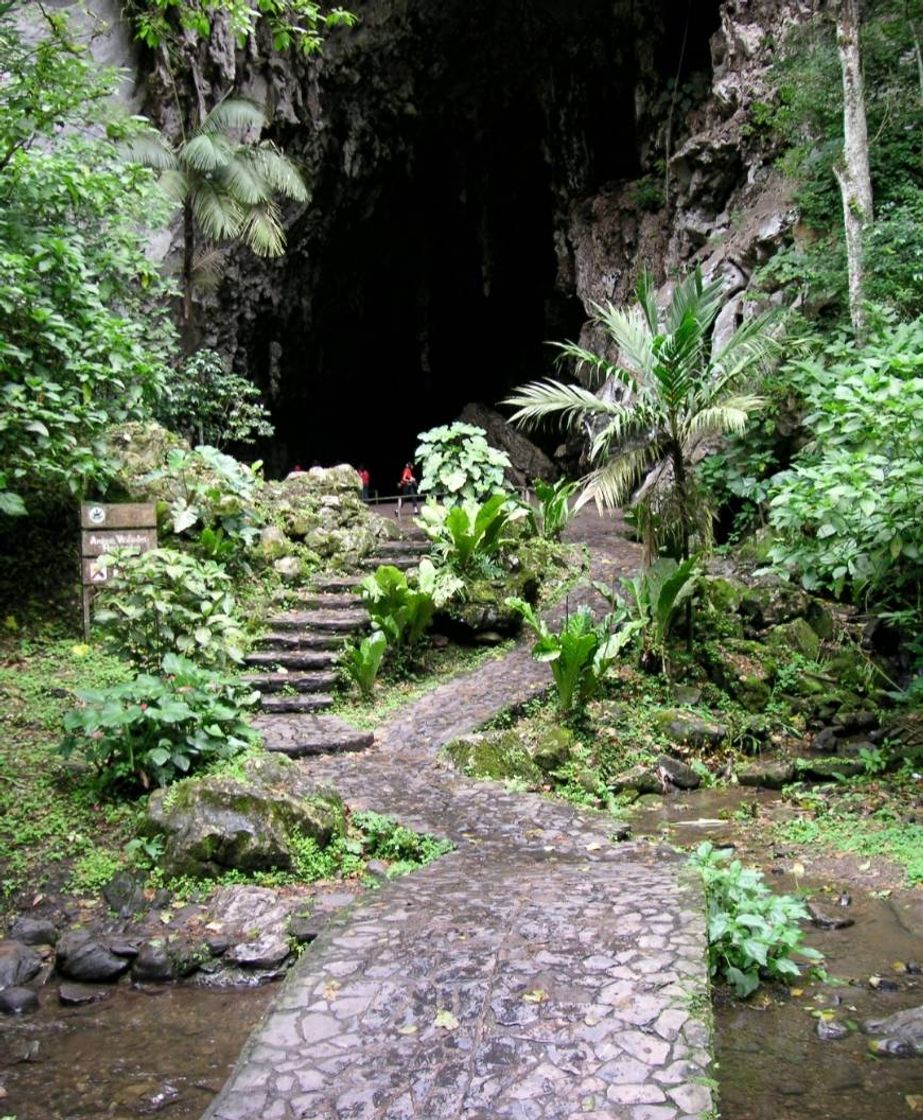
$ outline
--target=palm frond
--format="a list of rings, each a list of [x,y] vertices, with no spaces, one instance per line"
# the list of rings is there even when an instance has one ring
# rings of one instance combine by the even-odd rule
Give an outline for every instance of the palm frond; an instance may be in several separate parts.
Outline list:
[[[227,256],[227,249],[215,246],[203,246],[195,255],[193,261],[193,279],[197,289],[212,290],[216,287],[222,276]]]
[[[592,500],[600,510],[615,510],[625,504],[644,475],[660,456],[660,449],[655,443],[646,446],[634,448],[611,458],[598,469],[587,475],[581,482],[583,490],[575,504],[578,509]]]
[[[240,235],[255,254],[262,257],[280,257],[284,251],[285,241],[278,208],[272,200],[268,200],[248,210]]]
[[[553,379],[531,382],[522,387],[501,403],[517,407],[517,411],[510,417],[510,422],[523,427],[533,427],[545,420],[554,417],[558,418],[565,427],[574,427],[595,416],[609,416],[620,407],[600,399],[589,390],[579,385],[568,385]]]
[[[635,294],[638,306],[644,318],[651,336],[660,333],[659,313],[655,296],[655,285],[652,273],[644,266],[635,289]]]
[[[233,159],[235,147],[227,137],[218,132],[209,134],[199,132],[190,138],[181,148],[178,154],[181,164],[195,172],[208,174],[213,173],[223,168]]]
[[[575,364],[575,376],[584,371],[589,371],[591,384],[599,385],[603,383],[609,378],[614,378],[627,384],[633,384],[629,376],[615,364],[574,342],[568,340],[564,342],[552,342],[561,352],[556,361],[561,362],[566,359],[574,360]]]
[[[698,268],[675,287],[664,318],[666,329],[669,333],[675,332],[686,316],[691,315],[698,323],[702,334],[706,335],[724,302],[723,294],[725,285],[723,279],[717,279],[705,284]]]
[[[165,138],[155,131],[150,131],[136,136],[125,142],[121,149],[125,160],[158,171],[174,170],[178,165],[176,154]]]
[[[747,367],[756,367],[764,364],[779,353],[781,342],[774,331],[780,316],[778,309],[772,309],[743,323],[732,335],[713,359],[712,364],[722,370],[724,381],[731,380]]]
[[[654,415],[653,411],[634,401],[631,405],[616,405],[606,419],[606,423],[596,432],[590,444],[588,455],[590,462],[594,463],[611,454],[622,454],[637,447],[647,445],[656,439],[658,431],[662,426],[660,415]]]
[[[195,220],[207,238],[214,240],[220,240],[236,236],[241,230],[243,219],[243,213],[237,201],[208,180],[201,180],[190,193]]]
[[[647,379],[650,375],[653,357],[651,345],[653,335],[642,309],[636,306],[627,310],[617,309],[608,303],[604,305],[594,304],[592,308],[596,320],[601,324],[618,347],[620,364],[637,377]]]
[[[239,150],[231,160],[222,167],[220,175],[220,186],[245,208],[263,203],[271,197],[271,190],[264,179],[246,156],[246,150]]]
[[[755,396],[739,396],[726,400],[718,405],[702,409],[690,416],[684,426],[684,441],[690,448],[708,437],[730,433],[740,434],[745,430],[751,414],[764,406],[765,400]]]
[[[185,202],[190,191],[190,182],[188,177],[182,170],[164,170],[159,177],[159,183],[163,191],[171,200],[180,205]]]
[[[293,201],[306,202],[310,200],[310,191],[301,173],[295,163],[273,145],[264,143],[256,147],[249,148],[242,155],[245,160],[262,179],[271,192],[276,192]]]
[[[230,133],[239,130],[256,129],[260,132],[268,125],[268,118],[264,109],[251,99],[238,97],[226,97],[215,106],[207,115],[197,131],[201,134]]]

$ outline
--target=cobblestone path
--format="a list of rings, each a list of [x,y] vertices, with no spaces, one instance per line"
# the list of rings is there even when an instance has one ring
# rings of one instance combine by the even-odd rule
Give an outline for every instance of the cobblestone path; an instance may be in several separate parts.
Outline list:
[[[293,970],[267,1019],[252,1035],[236,1069],[203,1120],[393,1120],[614,1118],[628,1120],[701,1120],[710,1114],[708,1005],[701,889],[673,853],[651,844],[619,841],[620,825],[606,814],[460,777],[436,758],[442,743],[547,688],[548,670],[522,648],[432,692],[377,732],[373,747],[357,754],[312,758],[301,763],[316,780],[334,783],[350,805],[395,815],[407,825],[452,839],[457,849],[433,865],[360,898],[328,927]],[[611,579],[638,566],[637,550],[591,514],[578,519],[575,531],[590,542],[594,578]]]

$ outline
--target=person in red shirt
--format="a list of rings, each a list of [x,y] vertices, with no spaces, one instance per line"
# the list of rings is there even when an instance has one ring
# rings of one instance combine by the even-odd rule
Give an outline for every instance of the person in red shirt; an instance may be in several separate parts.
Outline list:
[[[361,495],[363,501],[369,501],[370,473],[364,465],[360,464],[358,468],[358,472],[360,479],[362,488]]]
[[[414,468],[412,462],[407,462],[402,472],[399,484],[400,496],[398,500],[398,508],[397,512],[399,517],[402,507],[403,497],[411,497],[413,504],[413,512],[416,516],[419,512],[418,491],[418,485],[414,472]]]

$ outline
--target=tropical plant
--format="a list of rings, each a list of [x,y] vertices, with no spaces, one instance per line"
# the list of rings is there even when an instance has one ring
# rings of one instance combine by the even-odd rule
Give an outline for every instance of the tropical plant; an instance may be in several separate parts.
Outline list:
[[[130,681],[102,689],[77,692],[79,706],[64,717],[65,735],[60,749],[66,756],[78,751],[95,769],[97,784],[102,788],[148,789],[153,785],[163,786],[212,761],[230,758],[259,740],[257,733],[244,720],[244,710],[255,703],[259,695],[238,681],[226,680],[173,653],[162,658],[161,675],[142,674]]]
[[[183,435],[189,442],[221,449],[231,443],[252,444],[260,437],[271,437],[274,432],[269,413],[261,402],[259,391],[252,382],[228,370],[221,356],[210,350],[199,350],[185,360],[179,370],[174,371],[155,410],[155,417],[165,426]]]
[[[169,290],[145,252],[151,227],[161,226],[165,213],[148,171],[122,164],[112,139],[138,128],[136,122],[113,122],[109,96],[115,88],[116,72],[99,67],[85,47],[74,41],[64,15],[47,9],[26,32],[23,22],[37,17],[8,3],[0,6],[0,349],[0,514],[23,514],[30,489],[51,485],[79,496],[108,481],[112,468],[100,445],[100,435],[109,424],[146,417],[166,378],[176,341],[162,298]]]
[[[636,290],[637,304],[626,311],[599,304],[593,306],[593,321],[604,330],[617,355],[614,362],[573,342],[557,343],[563,358],[576,360],[576,369],[607,388],[599,397],[590,388],[549,379],[521,387],[505,403],[518,407],[511,421],[528,428],[555,416],[571,429],[593,431],[588,454],[593,470],[585,479],[578,506],[594,499],[600,507],[614,509],[624,504],[647,475],[641,499],[660,515],[648,525],[661,524],[666,541],[686,560],[695,528],[706,532],[711,520],[702,509],[694,478],[694,455],[705,441],[727,432],[741,432],[763,399],[746,391],[746,383],[776,350],[771,312],[750,319],[713,353],[711,331],[724,302],[724,281],[704,282],[698,269],[675,287],[665,313],[657,307],[653,278],[645,271]],[[649,555],[655,555],[659,542],[652,537],[648,542]]]
[[[372,574],[364,579],[359,586],[359,592],[368,611],[373,627],[382,631],[388,640],[399,651],[413,651],[420,642],[429,626],[435,609],[433,596],[426,591],[415,589],[410,585],[405,574],[392,565],[382,565]]]
[[[769,521],[779,534],[770,555],[775,563],[799,574],[805,588],[824,588],[841,595],[847,588],[856,596],[866,592],[901,603],[916,601],[921,581],[923,485],[923,318],[904,324],[880,323],[863,347],[841,337],[828,342],[820,355],[794,363],[792,375],[808,406],[804,424],[815,438],[798,454],[791,469],[774,477]]]
[[[762,872],[745,867],[726,850],[716,849],[707,840],[699,846],[690,862],[701,874],[706,895],[708,948],[710,972],[731,984],[737,997],[746,998],[759,986],[761,977],[786,983],[800,975],[800,966],[793,958],[797,956],[817,964],[824,959],[820,952],[803,945],[803,933],[798,923],[809,916],[804,903],[793,896],[775,894],[764,884]]]
[[[337,662],[343,671],[358,686],[362,697],[368,701],[372,697],[375,683],[387,646],[387,638],[382,630],[374,630],[371,635],[363,638],[358,642],[346,643]]]
[[[557,691],[558,706],[565,716],[581,711],[597,690],[611,663],[632,639],[637,625],[630,622],[612,633],[612,615],[595,624],[589,608],[581,608],[566,617],[559,631],[553,632],[544,620],[538,617],[530,604],[517,597],[509,597],[505,603],[519,614],[539,638],[531,650],[534,660],[549,662]]]
[[[179,652],[201,666],[218,667],[241,661],[244,636],[237,616],[230,576],[217,564],[171,549],[157,548],[135,556],[116,549],[107,560],[116,577],[100,591],[93,619],[110,647],[140,668],[155,672],[166,654]]]
[[[441,561],[460,573],[468,574],[484,566],[513,540],[508,531],[513,523],[524,520],[528,515],[528,509],[505,494],[499,493],[480,505],[475,501],[465,501],[460,505],[447,507],[428,502],[421,511],[417,522],[433,544],[434,551]]]
[[[505,452],[492,447],[487,443],[485,430],[477,426],[458,421],[449,425],[437,427],[419,434],[420,443],[416,450],[416,458],[422,468],[420,492],[440,495],[444,503],[449,505],[462,501],[482,501],[504,486],[505,470],[510,467],[510,461]]]
[[[689,602],[696,589],[699,575],[694,557],[679,563],[670,558],[662,557],[637,575],[621,581],[623,586],[630,594],[628,612],[638,623],[637,631],[641,637],[641,665],[662,667],[665,674],[669,677],[669,665],[667,643],[680,606]]]
[[[578,482],[561,479],[552,484],[536,479],[532,485],[539,504],[533,511],[536,530],[541,537],[550,540],[558,540],[570,518],[570,499],[580,486]]]
[[[281,256],[285,242],[277,196],[305,203],[310,194],[294,164],[270,142],[256,140],[269,123],[263,108],[244,98],[228,97],[216,104],[189,136],[184,136],[176,146],[154,130],[131,139],[125,148],[129,159],[159,172],[161,181],[168,195],[183,208],[183,242],[182,279],[184,320],[190,320],[193,283],[215,265],[214,249],[197,256],[196,227],[200,230],[207,243],[240,240],[259,256]]]

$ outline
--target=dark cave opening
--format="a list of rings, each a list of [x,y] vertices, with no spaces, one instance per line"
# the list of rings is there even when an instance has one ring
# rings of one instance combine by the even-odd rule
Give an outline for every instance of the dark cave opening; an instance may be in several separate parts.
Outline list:
[[[420,0],[420,33],[407,40],[416,110],[396,121],[367,101],[359,105],[376,131],[379,153],[373,171],[358,181],[327,173],[315,183],[315,203],[330,219],[285,264],[284,301],[260,319],[250,348],[252,369],[276,342],[279,351],[273,407],[277,438],[265,452],[270,473],[283,473],[294,464],[366,463],[376,491],[393,494],[404,461],[413,456],[419,431],[453,420],[469,400],[494,406],[515,385],[553,372],[551,339],[577,338],[586,315],[555,250],[569,203],[609,182],[641,175],[633,102],[639,67],[629,25],[603,0],[588,0],[579,14],[560,0],[524,12],[515,0],[476,0],[455,12],[452,4],[428,25],[425,4]],[[685,11],[672,20],[665,0],[663,18],[655,13],[664,70],[675,69]],[[331,129],[347,129],[349,96],[362,102],[361,84],[335,91]],[[701,62],[701,28],[683,66]]]

